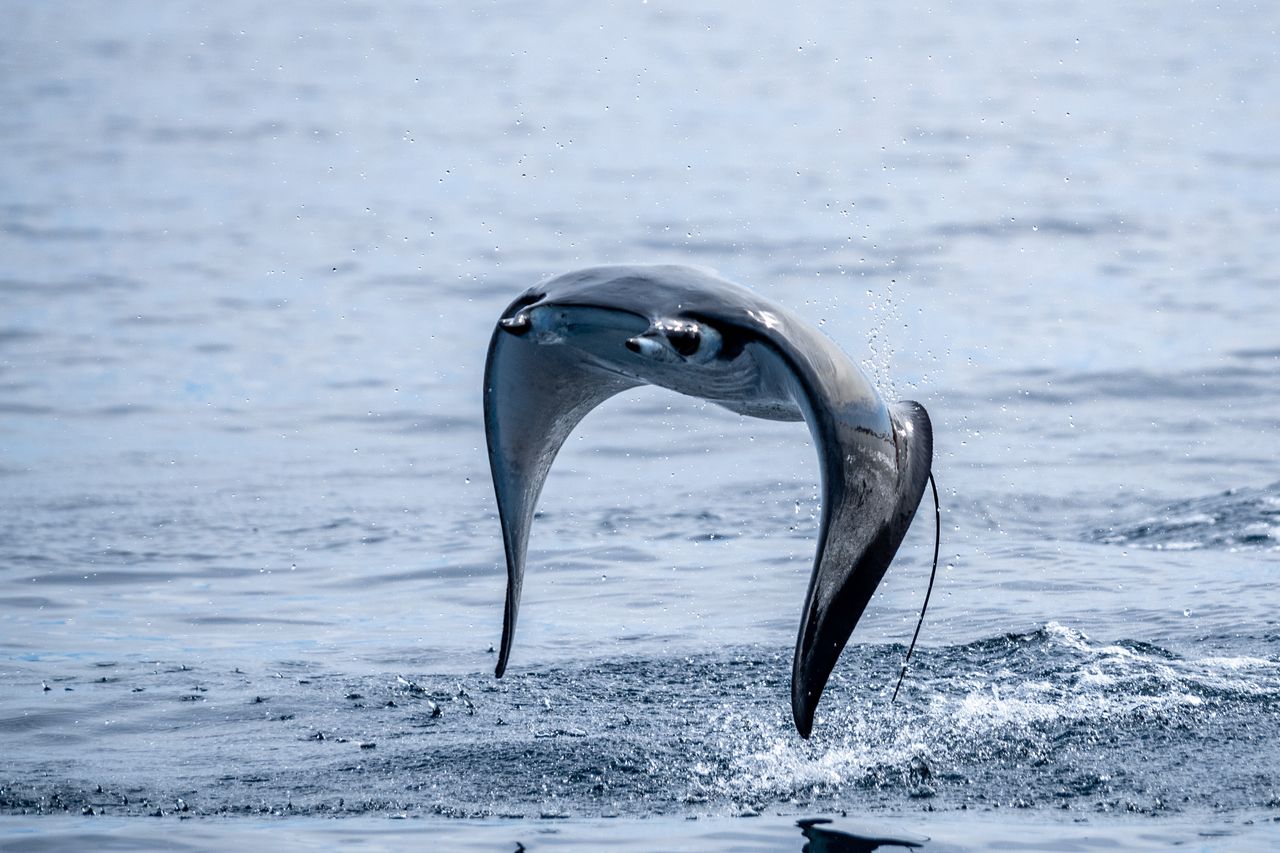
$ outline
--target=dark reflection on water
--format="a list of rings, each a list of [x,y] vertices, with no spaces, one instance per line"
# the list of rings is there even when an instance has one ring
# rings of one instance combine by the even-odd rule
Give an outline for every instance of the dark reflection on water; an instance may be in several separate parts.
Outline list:
[[[885,848],[895,847],[904,848],[918,848],[924,846],[924,842],[901,839],[863,836],[827,827],[832,821],[828,819],[803,819],[796,822],[807,841],[803,848],[804,853],[868,853]]]

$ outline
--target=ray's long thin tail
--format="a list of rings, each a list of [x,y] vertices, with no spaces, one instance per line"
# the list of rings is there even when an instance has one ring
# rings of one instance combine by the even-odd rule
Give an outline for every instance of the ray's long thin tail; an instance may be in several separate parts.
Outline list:
[[[939,556],[941,523],[938,493],[932,471],[930,471],[929,478],[935,509],[935,544],[932,567],[928,585],[915,631],[903,662],[899,676],[891,701],[895,702],[907,670],[910,659],[919,636],[935,580]]]

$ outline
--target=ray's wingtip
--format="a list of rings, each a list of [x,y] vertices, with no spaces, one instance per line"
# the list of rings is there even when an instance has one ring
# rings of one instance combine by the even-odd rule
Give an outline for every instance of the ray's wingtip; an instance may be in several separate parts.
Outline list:
[[[802,739],[809,739],[811,735],[816,707],[806,702],[804,696],[793,693],[792,702],[793,719],[797,732]]]
[[[811,737],[813,724],[812,717],[805,719],[795,715],[794,720],[797,732],[801,738],[807,740]]]
[[[505,673],[508,664],[510,649],[508,644],[504,643],[500,651],[498,660],[496,664],[494,672],[495,678],[501,679]]]

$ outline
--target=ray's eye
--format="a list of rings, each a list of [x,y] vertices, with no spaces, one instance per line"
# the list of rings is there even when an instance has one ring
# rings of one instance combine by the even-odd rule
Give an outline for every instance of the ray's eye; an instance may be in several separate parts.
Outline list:
[[[676,328],[664,330],[672,348],[683,357],[689,357],[697,352],[701,343],[701,333],[697,326],[687,326]]]

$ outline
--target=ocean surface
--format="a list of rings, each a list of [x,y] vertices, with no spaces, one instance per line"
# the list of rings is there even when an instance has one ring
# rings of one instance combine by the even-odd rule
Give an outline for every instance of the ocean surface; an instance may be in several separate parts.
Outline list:
[[[1274,3],[814,3],[795,10],[752,3],[3,3],[0,64],[0,850],[189,847],[705,850],[1275,849],[1280,838],[1280,14]],[[923,509],[837,667],[808,742],[791,725],[788,672],[820,516],[817,457],[803,424],[758,421],[650,387],[615,397],[584,421],[553,467],[533,530],[520,626],[508,676],[492,678],[506,580],[479,407],[485,346],[499,311],[526,286],[581,265],[652,261],[702,265],[793,309],[838,342],[890,398],[922,401],[933,418],[943,526],[938,581],[903,695],[889,699],[923,596],[933,549],[932,508]]]

